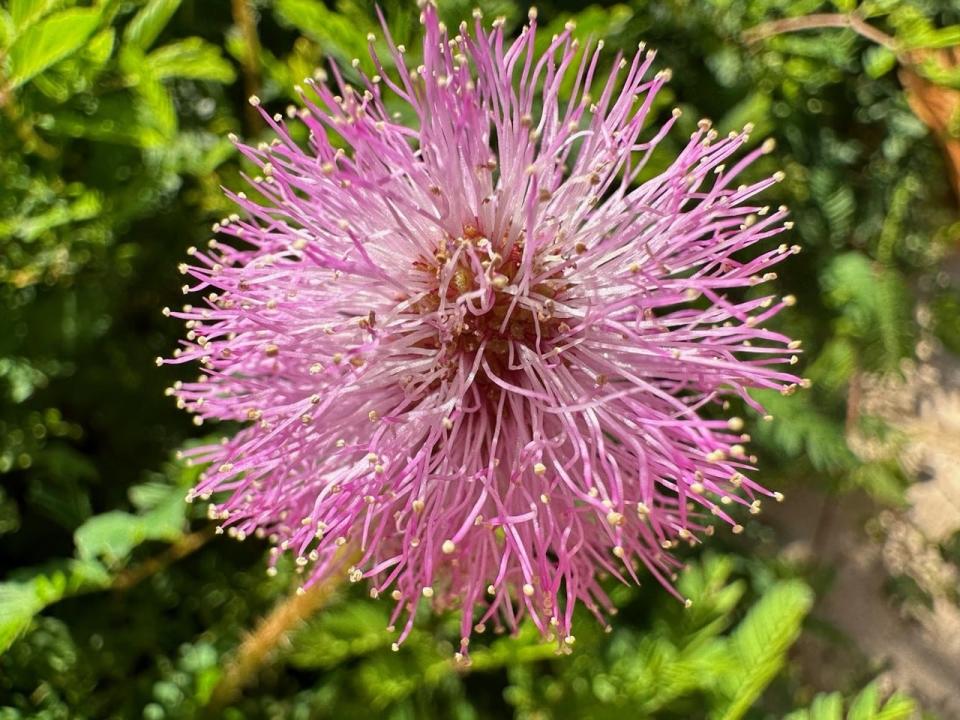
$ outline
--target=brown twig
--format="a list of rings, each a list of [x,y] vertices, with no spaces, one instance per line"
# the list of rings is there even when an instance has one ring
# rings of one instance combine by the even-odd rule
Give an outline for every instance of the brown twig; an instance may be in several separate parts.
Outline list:
[[[233,19],[240,31],[244,42],[244,55],[241,63],[244,87],[244,91],[247,98],[257,95],[260,89],[261,77],[259,60],[260,46],[255,17],[249,0],[231,0],[231,7]],[[244,113],[248,133],[252,133],[261,127],[262,120],[256,107],[248,103],[245,107]]]
[[[839,13],[819,13],[804,16],[787,18],[764,23],[744,31],[742,35],[745,41],[752,44],[773,36],[790,32],[814,29],[833,28],[842,28],[849,29],[899,55],[900,49],[896,39],[871,25],[856,13],[843,14]]]
[[[219,712],[236,700],[243,688],[247,686],[257,672],[269,659],[276,647],[299,625],[325,605],[341,581],[342,574],[333,570],[325,580],[314,585],[300,594],[293,595],[283,601],[261,620],[254,632],[247,637],[236,651],[212,693],[207,706],[208,714],[212,717],[220,717]]]
[[[21,116],[15,104],[15,97],[12,90],[4,89],[0,91],[0,108],[11,124],[15,133],[27,152],[32,152],[45,159],[53,159],[57,154],[56,149],[41,138],[34,129],[33,124]]]
[[[202,547],[214,535],[211,527],[184,536],[157,555],[141,563],[118,574],[110,587],[115,590],[127,590],[147,578],[165,569],[175,562],[191,554]]]

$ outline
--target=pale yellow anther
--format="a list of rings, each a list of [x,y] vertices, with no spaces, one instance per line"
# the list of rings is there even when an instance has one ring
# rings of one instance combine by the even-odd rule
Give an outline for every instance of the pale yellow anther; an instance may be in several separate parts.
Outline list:
[[[501,290],[506,287],[509,282],[509,279],[506,275],[498,274],[493,276],[491,283],[496,290]]]

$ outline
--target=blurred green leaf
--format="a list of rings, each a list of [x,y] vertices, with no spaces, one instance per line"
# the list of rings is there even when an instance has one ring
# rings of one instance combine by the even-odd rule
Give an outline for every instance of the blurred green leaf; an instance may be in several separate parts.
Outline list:
[[[850,706],[847,716],[847,720],[872,720],[875,716],[879,701],[877,688],[875,684],[871,683],[854,699]]]
[[[155,41],[178,9],[182,0],[148,0],[144,6],[127,25],[124,31],[124,43],[141,51],[147,50]]]
[[[139,516],[119,511],[113,511],[92,517],[75,531],[74,538],[78,555],[83,560],[102,558],[112,565],[124,561],[135,547],[148,540],[174,541],[183,535],[186,525],[184,516],[186,505],[183,501],[182,491],[178,486],[168,487],[165,498],[153,497],[149,499],[152,505],[149,511]]]
[[[0,653],[5,652],[17,637],[27,630],[36,614],[49,605],[69,595],[105,588],[111,579],[104,569],[96,562],[70,560],[56,563],[47,569],[40,570],[27,579],[0,583]]]
[[[165,80],[171,78],[184,78],[225,83],[231,83],[235,78],[234,68],[221,54],[220,49],[196,36],[165,45],[151,52],[146,59],[151,71],[152,76],[159,80]]]
[[[913,717],[916,711],[916,705],[910,698],[895,694],[881,705],[876,684],[872,682],[852,700],[845,716],[843,710],[843,699],[840,693],[819,693],[808,708],[797,710],[787,715],[783,720],[857,720],[906,720]]]
[[[876,78],[881,77],[893,69],[897,63],[897,59],[895,53],[884,47],[876,46],[868,49],[864,54],[863,64],[866,71],[871,77]]]
[[[30,80],[44,70],[80,49],[98,26],[100,19],[100,10],[96,8],[73,8],[50,15],[15,38],[9,50],[9,74],[8,81],[11,87],[15,88]]]
[[[34,22],[40,19],[59,5],[63,5],[63,0],[10,0],[9,9],[11,19],[16,30],[21,31]]]

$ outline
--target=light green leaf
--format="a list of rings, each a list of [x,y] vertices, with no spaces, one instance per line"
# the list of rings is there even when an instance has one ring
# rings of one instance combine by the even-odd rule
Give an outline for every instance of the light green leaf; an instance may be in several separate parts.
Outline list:
[[[922,48],[929,49],[947,48],[960,45],[960,25],[954,25],[943,28],[937,29],[925,29],[919,32],[911,33],[906,39],[898,37],[903,42],[906,49]]]
[[[181,4],[181,0],[148,0],[147,4],[138,12],[126,27],[124,33],[124,43],[145,51],[150,47],[168,23]]]
[[[65,597],[104,588],[110,584],[110,577],[99,562],[68,560],[58,562],[48,567],[32,571],[33,574],[24,579],[0,583],[0,653],[4,652],[30,625],[35,615],[51,604]]]
[[[948,67],[937,61],[932,59],[924,59],[919,63],[918,68],[922,76],[936,84],[941,85],[955,89],[960,89],[960,67]]]
[[[138,96],[136,106],[139,122],[142,127],[142,135],[141,142],[144,147],[155,147],[172,141],[178,130],[178,121],[174,104],[167,87],[153,77],[142,76],[136,88]]]
[[[858,695],[851,704],[846,720],[873,720],[878,706],[878,691],[875,683],[871,683],[862,691]]]
[[[890,50],[879,46],[875,46],[868,49],[864,54],[863,61],[864,67],[868,75],[874,78],[878,78],[884,75],[893,69],[897,63],[896,55]]]
[[[87,45],[84,52],[85,57],[93,64],[98,67],[106,64],[112,54],[116,38],[116,32],[112,27],[96,34]]]
[[[124,559],[135,547],[146,539],[146,532],[141,518],[121,511],[112,511],[92,518],[77,529],[74,536],[78,554],[82,560],[103,557],[112,562]]]
[[[15,29],[21,31],[47,14],[57,6],[62,4],[62,0],[10,0],[9,11]]]
[[[295,28],[311,39],[318,43],[325,52],[343,59],[359,57],[365,68],[368,62],[366,33],[379,30],[372,19],[359,26],[355,19],[329,9],[323,3],[316,0],[276,0],[275,11],[282,24]]]
[[[9,82],[12,87],[19,87],[55,63],[69,56],[79,50],[96,29],[100,19],[100,11],[96,8],[74,8],[51,15],[16,37],[9,51],[10,74]]]
[[[731,636],[731,649],[736,660],[736,671],[727,675],[726,687],[722,688],[729,701],[720,704],[716,717],[731,720],[741,719],[784,665],[787,651],[800,633],[802,623],[813,602],[813,594],[809,587],[800,581],[781,581],[772,587],[750,611]]]
[[[40,602],[31,586],[18,583],[0,583],[0,653],[4,652],[29,626],[35,614],[43,608],[43,603]]]
[[[895,694],[887,700],[882,709],[875,715],[874,720],[907,720],[915,715],[917,708],[916,702],[912,698],[899,694]]]
[[[185,524],[184,515],[186,505],[183,501],[181,488],[168,488],[164,498],[153,497],[149,500],[157,504],[145,515],[135,515],[120,511],[113,511],[93,517],[78,528],[74,535],[78,556],[84,560],[103,558],[112,563],[123,561],[137,545],[149,540],[160,540],[173,541],[183,534]]]
[[[827,694],[819,694],[814,700],[810,708],[810,716],[811,720],[843,720],[843,699],[841,693],[835,692]]]
[[[146,60],[154,77],[159,80],[177,77],[226,83],[231,83],[235,78],[234,68],[222,55],[218,47],[196,37],[191,37],[161,47],[149,54]]]

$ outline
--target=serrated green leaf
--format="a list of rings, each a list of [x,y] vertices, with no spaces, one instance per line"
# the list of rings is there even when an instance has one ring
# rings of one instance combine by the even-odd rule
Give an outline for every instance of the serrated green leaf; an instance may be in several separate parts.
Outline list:
[[[734,654],[736,670],[728,676],[724,693],[728,699],[714,715],[725,720],[736,720],[744,716],[785,663],[787,651],[799,634],[803,620],[812,606],[813,595],[809,587],[800,581],[781,581],[766,592],[735,630],[731,638],[731,650]]]
[[[74,8],[53,14],[31,27],[15,38],[9,51],[9,84],[14,88],[19,87],[49,67],[79,50],[96,29],[100,20],[100,11],[96,8]]]
[[[178,121],[175,107],[167,87],[151,76],[141,76],[140,81],[136,86],[137,98],[136,107],[137,115],[141,129],[141,144],[147,148],[159,146],[172,141],[178,129]]]
[[[142,51],[147,50],[155,41],[179,7],[182,0],[149,0],[146,4],[133,18],[126,27],[124,31],[124,43]]]
[[[786,397],[775,391],[760,390],[751,393],[775,419],[769,423],[759,423],[755,429],[757,439],[789,458],[806,457],[814,468],[822,471],[837,472],[855,467],[858,462],[846,442],[842,420],[829,415],[806,395]]]
[[[891,369],[896,367],[901,357],[910,351],[910,298],[903,281],[897,273],[859,253],[851,252],[836,256],[821,276],[827,304],[841,311],[844,323],[840,330],[863,341],[877,345],[879,352],[863,353],[861,359],[876,367]]]
[[[175,77],[210,81],[222,83],[231,83],[235,78],[235,72],[232,65],[222,55],[219,48],[196,36],[165,45],[148,54],[146,61],[150,65],[152,76],[159,80],[164,80]]]
[[[292,644],[293,651],[289,657],[290,664],[300,669],[320,669],[332,667],[352,657],[358,657],[389,646],[394,639],[384,629],[389,622],[389,617],[382,605],[366,602],[339,605],[317,616],[297,633]]]

